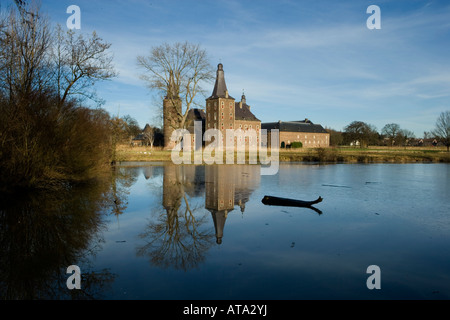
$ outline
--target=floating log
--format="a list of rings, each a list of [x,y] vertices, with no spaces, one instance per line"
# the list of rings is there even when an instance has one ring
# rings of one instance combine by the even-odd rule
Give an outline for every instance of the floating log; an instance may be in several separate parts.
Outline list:
[[[292,199],[269,196],[265,195],[261,202],[266,205],[281,206],[302,207],[310,207],[315,204],[322,202],[323,199],[320,195],[318,199],[317,199],[313,201],[307,201]]]

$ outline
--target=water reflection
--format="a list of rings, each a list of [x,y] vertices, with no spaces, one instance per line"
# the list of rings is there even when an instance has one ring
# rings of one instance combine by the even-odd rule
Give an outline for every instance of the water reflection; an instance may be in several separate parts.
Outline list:
[[[242,215],[245,210],[245,205],[248,201],[251,194],[259,185],[260,181],[260,167],[248,165],[232,166],[210,166],[206,167],[205,181],[206,185],[205,204],[205,208],[210,211],[213,219],[215,229],[216,243],[221,245],[223,236],[225,223],[229,212],[233,211],[235,206],[239,206]]]
[[[2,195],[0,203],[0,299],[90,299],[100,298],[105,286],[109,285],[114,280],[114,275],[108,270],[93,270],[85,257],[96,253],[101,247],[102,240],[100,236],[103,225],[101,213],[110,207],[111,198],[108,183],[102,183],[72,189],[67,191],[55,193],[43,192],[11,196]],[[80,266],[82,273],[82,281],[83,285],[81,290],[68,290],[66,286],[67,275],[66,271],[67,267],[74,264]]]
[[[204,167],[198,166],[185,166],[168,165],[164,166],[162,208],[154,214],[154,218],[147,225],[144,232],[139,236],[147,243],[137,249],[138,256],[145,256],[149,258],[152,264],[162,267],[170,267],[186,270],[194,267],[205,259],[205,253],[211,245],[211,233],[207,226],[207,218],[198,205],[192,205],[189,200],[199,195],[204,189],[204,184],[195,182],[200,181],[204,171]]]
[[[365,291],[367,265],[376,264],[383,268],[383,283],[392,289],[380,292],[383,298],[422,297],[448,297],[447,272],[449,268],[448,232],[449,228],[449,167],[436,165],[367,165],[303,166],[290,164],[280,167],[279,176],[260,177],[260,167],[255,165],[187,166],[163,165],[140,167],[118,167],[100,183],[76,188],[67,193],[31,194],[0,198],[0,299],[72,299],[130,298],[147,299],[176,298],[197,299],[207,297],[224,299],[273,298],[373,298],[373,292]],[[323,195],[326,200],[321,206],[327,214],[318,219],[309,215],[296,215],[297,209],[265,207],[260,200],[268,194],[309,200],[312,195]],[[68,290],[66,268],[73,264],[80,266],[82,273],[82,291]],[[116,217],[125,223],[115,224]],[[216,294],[210,291],[213,282]]]
[[[224,233],[225,222],[229,213],[238,205],[242,214],[245,210],[245,205],[248,201],[252,192],[260,185],[260,167],[248,165],[192,166],[164,165],[162,206],[158,212],[153,213],[153,217],[139,237],[146,243],[137,249],[138,256],[145,256],[149,258],[152,264],[163,268],[172,267],[178,269],[187,270],[197,266],[204,261],[206,252],[214,243],[221,244]],[[150,178],[153,172],[148,168],[144,173],[146,179]],[[197,201],[204,198],[204,203]]]
[[[127,168],[121,167],[115,167],[112,169],[111,180],[111,184],[109,196],[111,197],[111,201],[108,202],[111,204],[111,212],[118,217],[120,215],[124,213],[127,208],[128,204],[127,200],[130,192],[130,187],[136,183],[138,176],[139,172],[135,170],[127,170]]]

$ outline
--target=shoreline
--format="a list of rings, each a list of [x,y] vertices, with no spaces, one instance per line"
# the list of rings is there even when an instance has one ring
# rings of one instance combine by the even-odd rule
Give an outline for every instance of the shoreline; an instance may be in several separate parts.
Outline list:
[[[332,147],[328,148],[323,148],[292,150],[279,149],[279,163],[293,162],[316,163],[401,163],[450,163],[450,152],[446,152],[446,148],[402,147],[371,147],[363,149],[343,147]],[[151,162],[157,162],[161,163],[172,162],[171,157],[171,151],[163,150],[159,148],[119,146],[116,152],[117,156],[115,160],[117,163],[126,162],[134,162],[138,163]],[[248,161],[248,153],[246,158]]]

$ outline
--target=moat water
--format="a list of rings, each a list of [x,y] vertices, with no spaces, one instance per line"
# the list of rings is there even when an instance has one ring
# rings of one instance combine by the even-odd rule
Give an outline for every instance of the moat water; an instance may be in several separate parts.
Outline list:
[[[450,299],[450,164],[337,164],[327,165],[290,163],[281,165],[277,175],[262,176],[258,165],[182,166],[156,164],[122,165],[99,186],[73,189],[69,194],[42,194],[3,199],[0,209],[0,293],[1,299],[232,299],[269,300],[324,299]],[[303,200],[314,200],[321,196],[324,200],[310,208],[267,206],[260,201],[267,195]],[[81,290],[68,290],[66,268],[76,264],[81,270]],[[380,288],[368,289],[368,266],[379,266],[376,280]]]

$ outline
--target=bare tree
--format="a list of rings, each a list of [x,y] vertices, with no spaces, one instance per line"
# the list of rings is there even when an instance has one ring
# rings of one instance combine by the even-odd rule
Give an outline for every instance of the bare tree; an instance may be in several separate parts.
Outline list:
[[[73,30],[64,31],[59,24],[53,32],[47,17],[41,13],[39,7],[33,4],[28,4],[24,1],[16,1],[20,15],[11,8],[9,13],[1,17],[0,24],[0,89],[10,101],[20,101],[20,97],[29,97],[32,92],[44,92],[55,89],[59,96],[61,106],[71,96],[93,99],[100,104],[101,100],[97,98],[93,86],[97,81],[110,79],[116,75],[112,62],[113,57],[108,51],[111,45],[102,40],[95,32],[89,37],[82,34],[77,35]]]
[[[0,188],[19,186],[25,188],[31,187],[54,188],[64,187],[65,183],[89,179],[105,168],[110,160],[110,125],[105,116],[100,116],[99,112],[82,106],[69,96],[76,93],[83,94],[89,91],[95,81],[109,76],[110,56],[104,53],[109,47],[95,36],[85,41],[83,36],[76,38],[69,35],[60,38],[58,68],[54,63],[54,45],[58,43],[53,37],[53,29],[50,22],[35,3],[29,4],[21,0],[19,10],[12,7],[0,13]],[[103,73],[106,64],[107,74]]]
[[[406,147],[409,143],[411,140],[411,139],[415,138],[415,136],[413,132],[407,129],[401,129],[399,133],[400,140],[402,140],[404,146]]]
[[[155,139],[155,128],[152,127],[148,125],[146,125],[143,132],[145,141],[150,144],[152,150]]]
[[[391,124],[387,124],[382,128],[382,132],[381,133],[386,136],[389,140],[392,147],[394,145],[395,141],[400,133],[401,130],[399,125],[395,123],[389,123]]]
[[[183,105],[182,110],[177,110],[178,114],[179,122],[176,126],[183,129],[189,111],[192,106],[200,106],[204,105],[197,102],[199,95],[205,95],[202,85],[204,82],[208,82],[214,79],[214,71],[208,59],[206,51],[199,46],[188,42],[171,44],[165,43],[152,49],[148,56],[137,56],[137,64],[145,72],[140,76],[148,85],[150,89],[166,96],[170,99],[181,98]],[[174,106],[176,102],[172,101]]]
[[[447,152],[449,152],[450,146],[450,111],[444,111],[446,112],[441,112],[441,113],[438,118],[435,125],[435,129],[432,132],[436,137],[438,139],[447,147]]]
[[[55,80],[61,103],[64,103],[69,96],[77,95],[79,97],[88,98],[101,104],[102,102],[96,95],[92,88],[97,81],[111,79],[117,75],[112,63],[113,57],[108,51],[111,45],[100,38],[95,31],[88,37],[82,34],[77,35],[73,30],[64,31],[59,24],[56,28],[52,57],[55,73]]]
[[[50,86],[48,73],[49,73],[48,62],[48,50],[51,45],[51,32],[48,20],[46,17],[39,13],[39,8],[35,6],[31,6],[26,8],[20,7],[26,12],[18,15],[15,10],[11,8],[9,12],[1,17],[0,44],[0,89],[4,95],[11,102],[19,103],[26,97],[30,97],[31,92],[43,92]]]

